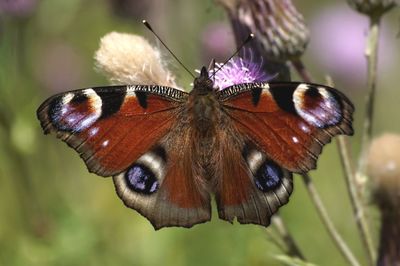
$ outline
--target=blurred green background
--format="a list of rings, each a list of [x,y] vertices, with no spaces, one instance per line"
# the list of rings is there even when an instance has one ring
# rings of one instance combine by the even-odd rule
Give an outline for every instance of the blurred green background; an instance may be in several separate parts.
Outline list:
[[[123,7],[123,0],[20,0],[10,1],[0,0],[0,97],[0,265],[245,265],[280,265],[274,257],[282,252],[268,240],[266,229],[253,225],[234,225],[218,220],[215,211],[211,222],[189,229],[169,228],[155,232],[150,223],[136,212],[126,208],[117,196],[110,178],[101,178],[88,173],[84,164],[75,152],[53,136],[44,136],[36,118],[36,109],[41,102],[54,93],[74,89],[108,84],[107,80],[94,70],[93,55],[102,36],[111,31],[116,31],[142,34],[155,43],[154,37],[139,23],[143,18],[147,19],[170,47],[189,69],[198,69],[219,52],[221,61],[233,52],[232,34],[222,29],[223,34],[215,34],[215,29],[230,27],[224,11],[212,1],[165,0],[131,1],[130,5]],[[317,81],[323,83],[325,74],[331,73],[336,85],[354,101],[356,108],[355,135],[352,139],[353,149],[357,151],[363,112],[363,98],[365,94],[365,62],[363,58],[363,39],[366,33],[367,21],[350,9],[344,1],[308,1],[293,1],[311,28],[311,43],[303,59]],[[320,265],[346,265],[322,226],[299,177],[295,176],[295,190],[289,203],[279,211],[308,260]],[[393,12],[384,18],[381,60],[376,103],[375,133],[400,130],[398,115],[400,94],[399,87],[400,50],[398,13]],[[324,150],[316,170],[311,173],[335,224],[362,263],[366,263],[352,214],[335,144],[329,144]],[[183,85],[191,83],[190,77],[171,59],[173,69]],[[376,233],[378,217],[374,212],[371,218]],[[334,54],[337,60],[323,57]],[[339,45],[338,55],[334,53],[335,45]],[[351,27],[360,22],[362,28]],[[216,43],[223,43],[222,47],[214,47]]]

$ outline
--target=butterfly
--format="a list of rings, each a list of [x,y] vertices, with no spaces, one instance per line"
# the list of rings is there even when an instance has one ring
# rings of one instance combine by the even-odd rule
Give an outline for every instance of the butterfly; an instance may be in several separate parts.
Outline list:
[[[353,135],[352,116],[354,108],[349,99],[338,90],[323,85],[295,82],[262,82],[233,85],[222,90],[216,90],[208,71],[204,66],[198,77],[194,78],[193,88],[189,93],[166,86],[146,85],[111,86],[82,89],[59,94],[49,98],[38,108],[37,115],[45,134],[53,133],[79,153],[90,172],[106,177],[112,176],[116,191],[126,206],[136,210],[150,221],[155,229],[171,226],[188,227],[211,220],[211,200],[214,195],[219,218],[231,222],[236,218],[239,223],[249,223],[268,226],[272,215],[283,205],[287,203],[293,190],[292,173],[305,173],[314,168],[322,147],[338,134]]]

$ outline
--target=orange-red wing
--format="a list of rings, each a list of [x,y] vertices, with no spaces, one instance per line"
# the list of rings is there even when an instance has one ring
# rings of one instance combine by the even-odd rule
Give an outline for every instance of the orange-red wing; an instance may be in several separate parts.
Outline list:
[[[231,117],[238,131],[251,140],[273,160],[282,167],[293,172],[306,172],[316,167],[316,162],[324,144],[328,143],[334,135],[341,134],[352,135],[353,131],[351,125],[354,108],[350,101],[340,92],[332,88],[320,85],[292,82],[294,83],[262,83],[244,84],[230,87],[220,92],[219,97],[223,104],[225,112]]]
[[[111,176],[122,172],[166,134],[174,124],[176,115],[187,96],[184,92],[167,87],[157,86],[113,86],[107,87],[92,88],[68,92],[54,96],[45,101],[38,109],[37,114],[45,134],[53,132],[61,139],[78,152],[85,162],[90,171],[102,176]]]

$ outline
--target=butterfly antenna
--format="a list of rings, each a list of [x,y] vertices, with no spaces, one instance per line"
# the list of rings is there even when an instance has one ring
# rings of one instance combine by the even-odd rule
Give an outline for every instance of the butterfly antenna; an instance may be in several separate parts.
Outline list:
[[[216,62],[214,58],[213,58],[210,63],[208,67],[208,70],[211,75],[212,78],[212,74],[215,70],[216,68]],[[215,84],[215,77],[214,75],[214,80],[213,80]]]
[[[157,34],[152,28],[149,23],[145,20],[142,21],[142,22],[156,37],[170,53],[178,62],[194,79],[195,77],[192,72],[188,70],[185,66],[177,57],[168,47]]]
[[[244,41],[230,57],[221,65],[218,68],[213,74],[212,76],[216,76],[214,75],[228,62],[236,55],[237,55],[244,46],[254,38],[254,34],[252,33],[249,34],[249,35]]]
[[[214,58],[213,61],[213,73],[215,69],[216,64],[216,60]],[[215,77],[214,72],[212,78],[213,77],[214,78],[213,82],[215,83]]]

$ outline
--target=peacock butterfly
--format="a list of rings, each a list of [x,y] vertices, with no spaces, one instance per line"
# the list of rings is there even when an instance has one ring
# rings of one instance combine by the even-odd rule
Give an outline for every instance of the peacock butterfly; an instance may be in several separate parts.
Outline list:
[[[207,69],[203,67],[190,93],[164,86],[150,85],[133,85],[90,88],[62,93],[49,98],[39,107],[37,114],[45,134],[53,133],[77,151],[84,160],[89,171],[104,177],[112,176],[117,194],[127,206],[134,209],[147,218],[156,229],[168,226],[191,227],[196,224],[211,220],[211,195],[215,195],[219,218],[232,222],[235,216],[240,223],[250,223],[269,226],[271,216],[283,205],[287,203],[293,188],[292,173],[305,173],[316,167],[316,161],[323,147],[334,136],[340,134],[353,135],[352,116],[354,108],[348,98],[336,89],[321,85],[295,82],[246,83],[234,85],[220,91],[216,89]]]

